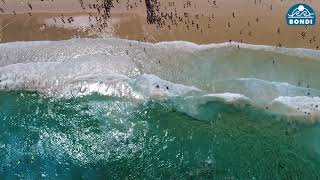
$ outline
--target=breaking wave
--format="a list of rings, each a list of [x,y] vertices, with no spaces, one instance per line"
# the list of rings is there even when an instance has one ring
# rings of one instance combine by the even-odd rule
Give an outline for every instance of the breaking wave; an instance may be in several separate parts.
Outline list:
[[[107,96],[127,99],[128,101],[143,102],[156,99],[169,99],[176,102],[177,96],[184,99],[184,103],[196,106],[195,101],[222,101],[227,104],[243,102],[261,109],[267,112],[303,118],[308,122],[319,122],[320,105],[319,94],[320,82],[318,82],[320,62],[320,52],[315,50],[278,48],[266,46],[231,43],[204,45],[198,45],[187,42],[165,42],[153,44],[117,39],[75,39],[65,41],[49,42],[23,42],[9,43],[0,45],[0,89],[5,91],[20,90],[37,91],[48,96],[71,98],[85,96],[95,93]]]

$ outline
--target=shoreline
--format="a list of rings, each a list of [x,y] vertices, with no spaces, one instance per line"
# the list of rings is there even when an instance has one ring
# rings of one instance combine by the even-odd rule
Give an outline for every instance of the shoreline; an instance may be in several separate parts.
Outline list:
[[[161,41],[153,43],[154,42],[146,42],[116,37],[101,38],[97,37],[82,37],[84,38],[77,37],[79,38],[74,38],[62,40],[43,40],[37,41],[39,40],[27,41],[20,41],[0,43],[0,46],[5,45],[17,43],[47,43],[63,41],[84,40],[107,40],[105,41],[111,40],[126,41],[129,43],[134,43],[143,45],[143,44],[155,46],[164,45],[173,46],[178,45],[185,46],[185,48],[189,48],[191,45],[191,48],[201,48],[201,50],[216,49],[228,47],[236,49],[246,49],[256,51],[272,52],[278,54],[287,55],[302,58],[306,58],[316,60],[320,57],[320,51],[314,49],[302,48],[297,48],[279,47],[268,45],[254,44],[242,43],[233,41],[231,42],[214,43],[204,44],[198,44],[193,42],[181,40],[173,41]],[[297,51],[291,51],[295,49]],[[303,53],[307,51],[309,53]]]

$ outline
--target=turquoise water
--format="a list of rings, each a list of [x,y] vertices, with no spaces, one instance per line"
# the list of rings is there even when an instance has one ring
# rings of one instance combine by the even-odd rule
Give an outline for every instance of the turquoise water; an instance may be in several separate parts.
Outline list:
[[[320,161],[319,154],[320,146],[315,146],[313,142],[318,141],[319,128],[295,123],[287,123],[281,119],[285,117],[272,115],[257,111],[254,107],[247,106],[241,107],[219,103],[209,103],[202,107],[208,111],[218,107],[220,114],[217,118],[213,116],[209,121],[198,120],[176,110],[169,101],[159,102],[151,102],[134,107],[129,103],[120,99],[111,98],[95,95],[72,99],[55,99],[43,97],[37,93],[20,91],[16,92],[0,92],[0,106],[1,132],[0,148],[1,178],[19,178],[36,179],[40,178],[89,179],[109,178],[122,179],[126,178],[133,179],[139,178],[156,179],[226,179],[284,179],[320,179]]]
[[[197,45],[186,42],[176,42],[152,44],[116,39],[74,39],[69,41],[43,42],[21,42],[0,44],[0,179],[320,179],[320,80],[320,52],[315,50],[278,48],[263,46],[241,44],[231,43],[204,45]]]

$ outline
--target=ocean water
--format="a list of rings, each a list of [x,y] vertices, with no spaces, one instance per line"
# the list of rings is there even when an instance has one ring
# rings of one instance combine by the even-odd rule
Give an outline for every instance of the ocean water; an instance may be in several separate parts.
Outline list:
[[[303,49],[291,49],[233,43],[198,45],[187,42],[166,42],[154,44],[111,38],[112,39],[75,39],[64,41],[20,42],[0,44],[0,179],[7,179],[320,179],[320,80],[320,51]]]

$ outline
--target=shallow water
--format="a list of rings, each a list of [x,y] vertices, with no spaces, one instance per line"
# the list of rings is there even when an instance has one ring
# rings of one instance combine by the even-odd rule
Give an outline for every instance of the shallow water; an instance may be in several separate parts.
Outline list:
[[[11,179],[19,178],[28,179],[80,179],[112,179],[255,179],[320,179],[320,169],[319,112],[320,106],[318,72],[320,51],[297,49],[280,49],[271,47],[240,44],[241,48],[237,49],[237,44],[205,45],[201,46],[183,42],[161,43],[155,45],[115,39],[75,39],[75,40],[52,42],[19,42],[0,45],[0,125],[0,177]]]

